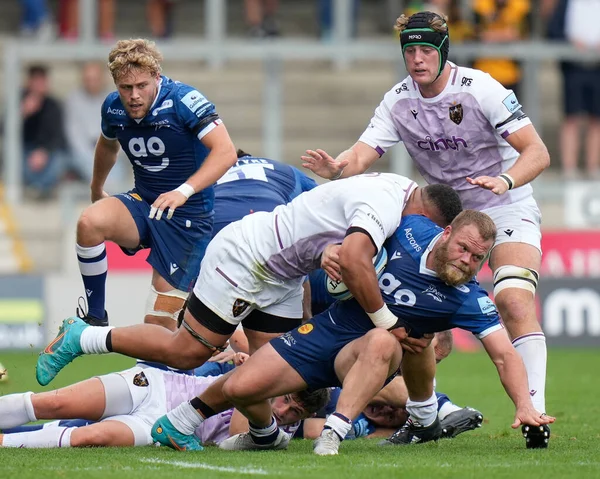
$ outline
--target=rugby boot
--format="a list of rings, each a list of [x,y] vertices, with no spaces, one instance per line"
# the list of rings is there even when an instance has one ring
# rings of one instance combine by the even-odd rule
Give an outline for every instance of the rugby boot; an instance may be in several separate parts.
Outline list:
[[[80,343],[81,334],[88,325],[78,318],[74,317],[69,317],[63,321],[57,336],[39,355],[36,367],[36,378],[39,384],[43,386],[49,384],[64,367],[83,353]]]
[[[447,415],[441,422],[442,430],[443,430],[442,437],[447,438],[452,438],[464,432],[472,430],[481,427],[483,419],[482,413],[470,407],[465,407]]]
[[[105,309],[103,318],[97,318],[93,316],[89,315],[87,305],[84,297],[79,297],[78,304],[76,311],[76,315],[87,324],[91,326],[109,326],[109,321],[107,312]]]
[[[423,426],[416,421],[414,422],[410,417],[405,424],[395,432],[387,439],[378,444],[382,446],[393,445],[404,445],[436,441],[442,437],[442,426],[437,416],[435,420],[430,426]]]
[[[525,438],[526,442],[526,448],[529,449],[544,448],[548,448],[550,436],[550,429],[549,425],[545,424],[544,425],[536,426],[523,425],[522,428],[523,437]]]
[[[193,435],[186,435],[177,430],[167,416],[168,415],[164,415],[155,422],[151,430],[151,435],[153,440],[163,445],[179,451],[199,451],[204,449],[197,437]]]
[[[322,430],[321,435],[314,441],[313,448],[313,452],[318,455],[324,456],[325,455],[337,455],[341,441],[337,433],[332,429],[327,428]]]
[[[278,435],[274,442],[267,444],[256,444],[249,433],[243,433],[235,435],[226,439],[219,444],[219,448],[226,450],[267,450],[271,449],[276,450],[286,449],[291,439],[291,436],[280,429],[278,429]]]

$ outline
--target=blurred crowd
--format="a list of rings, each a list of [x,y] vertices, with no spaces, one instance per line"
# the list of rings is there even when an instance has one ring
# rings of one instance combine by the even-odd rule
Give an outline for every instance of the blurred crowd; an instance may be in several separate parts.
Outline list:
[[[383,5],[397,4],[404,7],[404,13],[409,14],[422,10],[430,10],[446,14],[449,19],[452,42],[504,43],[529,39],[533,36],[568,42],[580,50],[598,51],[598,61],[570,61],[559,64],[563,82],[563,116],[560,134],[560,159],[564,176],[568,179],[584,178],[600,179],[600,30],[596,22],[600,15],[600,0],[408,0],[397,2],[381,0],[349,0],[353,22],[350,31],[353,36],[360,36],[361,7],[377,2]],[[49,70],[43,65],[30,65],[22,98],[22,110],[24,125],[23,149],[25,153],[24,179],[34,197],[44,198],[52,194],[53,189],[64,177],[86,182],[90,179],[94,144],[98,137],[100,105],[111,85],[107,83],[103,66],[91,63],[81,66],[81,87],[66,98],[64,105],[49,93]],[[47,41],[56,38],[75,41],[78,35],[78,0],[20,0],[22,5],[21,36]],[[255,39],[286,36],[280,25],[280,2],[276,0],[244,0],[246,35]],[[183,0],[146,0],[145,4],[149,38],[166,39],[176,34],[177,26],[174,21],[174,11]],[[487,72],[508,88],[520,93],[522,65],[510,58],[476,58],[471,66]],[[114,27],[119,2],[115,0],[97,0],[97,38],[111,44],[116,38]],[[317,0],[315,4],[320,38],[328,42],[333,32],[333,0]],[[392,32],[388,24],[386,31]]]

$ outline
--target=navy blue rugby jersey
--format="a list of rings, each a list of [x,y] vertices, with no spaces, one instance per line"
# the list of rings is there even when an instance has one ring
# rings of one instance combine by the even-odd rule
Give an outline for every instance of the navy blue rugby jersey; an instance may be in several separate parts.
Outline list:
[[[308,191],[317,186],[315,181],[294,167],[271,159],[248,156],[244,156],[239,159],[215,185],[215,209],[213,237],[226,225],[256,211],[272,211],[276,206],[287,203],[303,192]]]
[[[426,333],[432,333],[455,328],[460,328],[471,332],[480,339],[502,327],[496,307],[486,292],[474,278],[466,284],[455,287],[448,285],[439,279],[435,273],[426,267],[426,259],[443,230],[429,219],[418,215],[411,215],[403,218],[400,226],[384,245],[388,255],[388,262],[379,282],[384,301],[395,315],[402,319],[409,328],[413,337],[419,337]],[[351,327],[360,327],[369,330],[373,325],[369,318],[355,300],[339,301],[331,311],[333,320],[339,319],[340,324],[346,323]]]
[[[131,119],[127,114],[117,92],[110,93],[103,103],[101,117],[102,134],[109,139],[117,139],[133,166],[135,185],[136,190],[146,202],[152,204],[159,195],[177,188],[197,171],[209,153],[209,149],[204,146],[200,139],[221,123],[213,104],[191,86],[172,80],[162,75],[156,98],[147,115],[141,120]],[[209,187],[189,198],[187,202],[176,210],[175,214],[186,215],[212,212],[214,199],[213,187]]]

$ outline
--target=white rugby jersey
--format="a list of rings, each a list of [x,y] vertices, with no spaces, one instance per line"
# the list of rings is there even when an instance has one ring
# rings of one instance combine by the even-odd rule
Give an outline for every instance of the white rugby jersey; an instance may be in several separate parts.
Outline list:
[[[417,186],[415,182],[405,177],[389,173],[369,173],[326,183],[300,195],[288,204],[278,206],[271,213],[259,212],[244,217],[240,223],[242,234],[259,266],[264,267],[266,276],[285,280],[299,278],[320,267],[320,258],[323,250],[329,243],[341,243],[348,229],[352,227],[361,228],[368,233],[379,250],[400,224],[402,212],[411,193]]]
[[[488,74],[478,70],[458,66],[448,61],[452,69],[447,85],[439,95],[433,98],[424,98],[410,76],[387,92],[376,111],[369,125],[359,140],[375,149],[381,156],[389,148],[402,140],[418,169],[428,183],[442,183],[452,186],[460,195],[464,208],[483,210],[491,207],[511,204],[532,195],[532,186],[527,184],[499,196],[480,187],[471,185],[466,181],[466,177],[497,176],[514,164],[520,154],[504,140],[508,135],[532,123],[527,116],[519,113],[521,106],[513,92],[505,88]]]

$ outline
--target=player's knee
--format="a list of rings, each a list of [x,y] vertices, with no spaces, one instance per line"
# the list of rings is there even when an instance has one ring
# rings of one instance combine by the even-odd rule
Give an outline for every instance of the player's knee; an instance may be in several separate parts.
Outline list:
[[[398,342],[395,337],[391,335],[388,331],[381,328],[375,328],[370,330],[365,337],[366,341],[366,347],[361,353],[361,355],[366,355],[376,360],[387,362],[391,360]]]
[[[96,222],[94,218],[86,208],[80,216],[77,223],[77,232],[79,236],[88,234],[96,231],[97,227]]]
[[[229,379],[225,382],[222,389],[223,396],[230,402],[236,404],[244,404],[250,399],[252,395],[252,391],[248,389],[245,381],[238,381]]]
[[[152,285],[147,299],[145,313],[145,322],[160,325],[172,330],[176,329],[178,317],[185,304],[189,293],[176,289],[165,292],[158,292]]]

